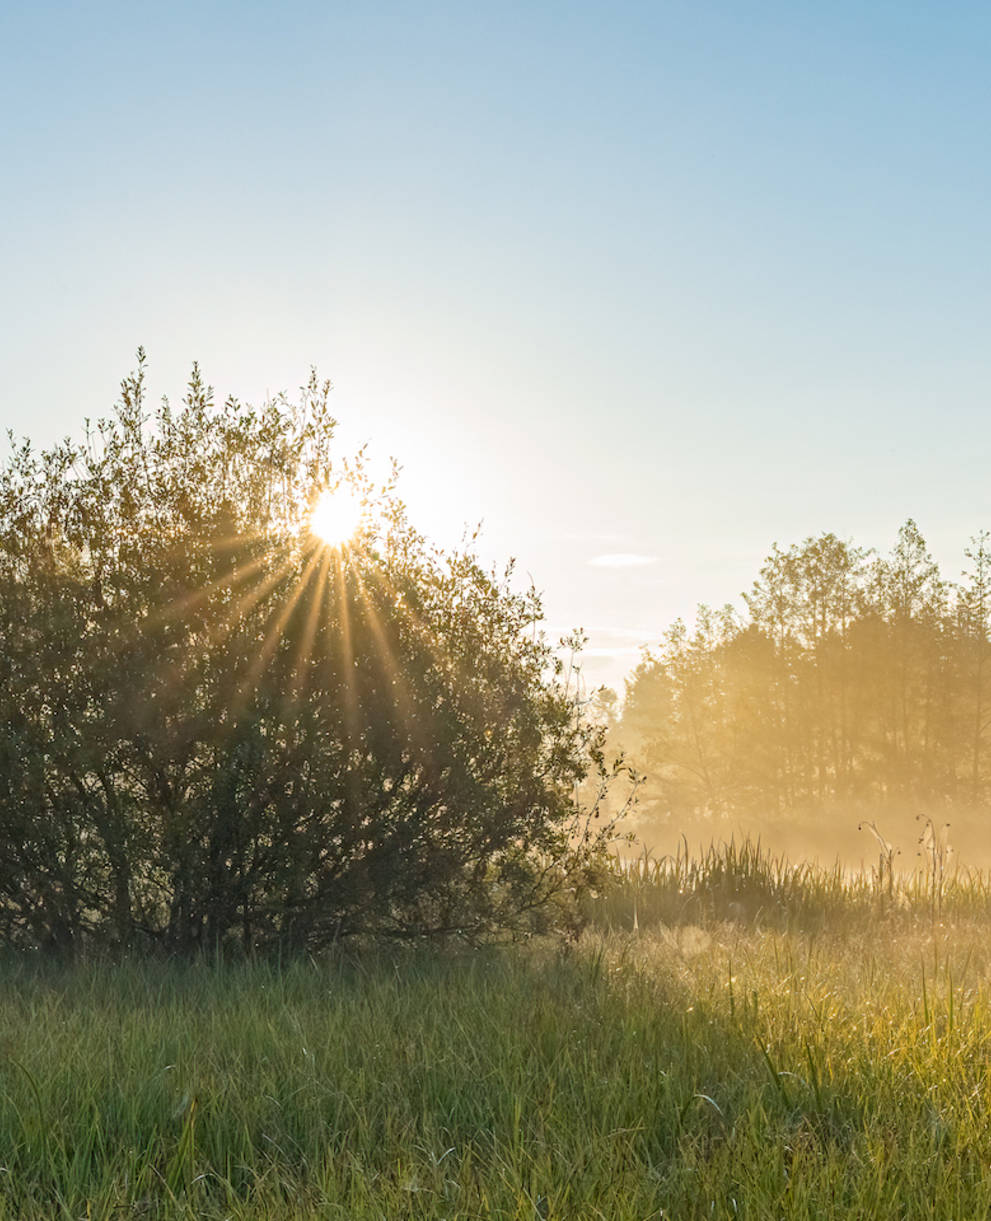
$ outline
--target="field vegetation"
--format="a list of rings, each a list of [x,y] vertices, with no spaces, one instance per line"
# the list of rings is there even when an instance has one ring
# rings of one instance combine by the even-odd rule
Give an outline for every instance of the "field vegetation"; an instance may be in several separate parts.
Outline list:
[[[978,1217],[991,1210],[991,1131],[986,1122],[991,1005],[990,895],[984,878],[956,878],[936,913],[926,877],[906,885],[787,867],[746,845],[619,876],[589,914],[596,921],[578,939],[456,952],[336,952],[318,959],[85,962],[59,966],[49,958],[10,958],[2,966],[3,1091],[0,1100],[0,1216],[24,1218],[196,1217],[618,1219],[677,1218]]]

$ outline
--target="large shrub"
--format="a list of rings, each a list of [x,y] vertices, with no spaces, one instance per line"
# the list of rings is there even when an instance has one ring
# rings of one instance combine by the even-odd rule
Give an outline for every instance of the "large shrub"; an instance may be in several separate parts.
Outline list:
[[[348,935],[484,934],[535,927],[587,877],[602,839],[588,830],[606,774],[598,733],[559,678],[552,649],[539,630],[540,600],[481,568],[471,550],[445,554],[413,531],[391,487],[373,487],[360,460],[343,464],[336,454],[327,387],[312,379],[295,404],[281,398],[255,410],[230,400],[218,407],[196,370],[181,406],[147,408],[143,359],[111,418],[45,453],[17,444],[0,476],[0,935],[14,942],[69,947],[86,938],[125,946],[144,939],[183,953],[202,946],[313,947]],[[309,513],[320,488],[349,483],[366,503],[364,523],[347,547],[328,547],[309,530]]]

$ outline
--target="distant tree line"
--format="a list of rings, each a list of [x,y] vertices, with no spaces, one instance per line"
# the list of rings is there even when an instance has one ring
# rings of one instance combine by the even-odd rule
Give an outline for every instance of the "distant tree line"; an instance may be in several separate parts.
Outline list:
[[[602,753],[602,731],[589,722],[542,633],[540,600],[481,567],[470,549],[448,554],[431,547],[411,527],[391,485],[374,487],[361,461],[344,465],[335,452],[327,386],[312,379],[296,404],[279,398],[257,411],[230,400],[218,406],[196,369],[183,403],[148,409],[143,362],[112,417],[44,453],[18,442],[0,471],[0,942],[67,950],[84,943],[188,953],[205,948],[307,950],[360,934],[397,937],[521,934],[564,917],[601,857],[603,841],[591,828],[609,775]],[[366,524],[346,548],[326,547],[306,527],[315,493],[342,481],[353,486],[369,506]]]
[[[889,555],[881,556],[828,533],[784,549],[775,546],[745,599],[745,613],[701,607],[693,630],[678,621],[645,657],[628,682],[620,734],[648,778],[643,812],[660,819],[738,815],[772,816],[821,809],[838,802],[866,810],[895,805],[929,811],[952,807],[985,808],[991,798],[991,539],[985,531],[975,536],[966,552],[969,567],[959,584],[944,579],[914,521],[908,520]]]

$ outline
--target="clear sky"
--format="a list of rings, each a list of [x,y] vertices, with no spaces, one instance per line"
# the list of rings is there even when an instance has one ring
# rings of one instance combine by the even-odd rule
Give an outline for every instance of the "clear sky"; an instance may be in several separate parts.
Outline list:
[[[619,684],[638,647],[698,601],[735,601],[770,548],[825,529],[885,548],[905,516],[915,516],[950,578],[958,574],[967,537],[989,525],[991,346],[991,6],[950,3],[343,3],[54,3],[7,0],[0,7],[0,425],[48,442],[108,409],[140,343],[148,349],[153,391],[179,397],[192,359],[219,391],[252,400],[301,384],[312,364],[333,380],[343,441],[404,462],[403,488],[415,523],[443,542],[484,518],[486,555],[516,558],[543,591],[553,627],[585,626],[593,640],[587,675]]]

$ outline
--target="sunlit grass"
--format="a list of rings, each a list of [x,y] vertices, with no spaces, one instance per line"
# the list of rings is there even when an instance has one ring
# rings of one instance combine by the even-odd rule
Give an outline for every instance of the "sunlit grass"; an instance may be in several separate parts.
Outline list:
[[[586,903],[586,916],[599,928],[621,931],[672,925],[728,921],[758,928],[812,932],[857,930],[873,923],[886,936],[921,923],[933,926],[943,920],[986,921],[991,928],[991,880],[986,872],[959,867],[948,870],[942,857],[925,855],[915,870],[899,873],[893,868],[891,853],[883,853],[873,869],[853,871],[806,862],[794,862],[764,849],[759,840],[745,839],[713,844],[693,854],[685,845],[672,854],[613,860],[609,883]]]
[[[588,935],[580,944],[446,956],[370,957],[288,965],[81,964],[69,967],[9,961],[1,973],[0,1217],[536,1218],[978,1217],[991,1210],[991,1133],[984,1110],[991,1017],[991,951],[984,921],[947,928],[907,922],[891,941],[864,923],[843,933],[758,930],[719,921],[632,934]]]

